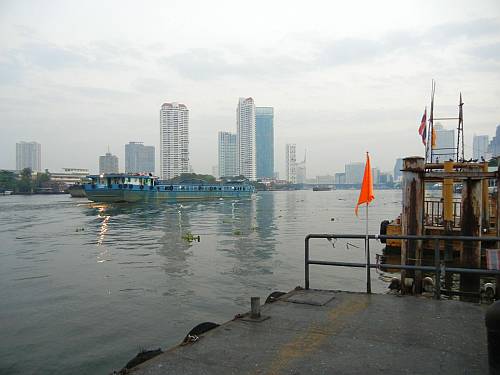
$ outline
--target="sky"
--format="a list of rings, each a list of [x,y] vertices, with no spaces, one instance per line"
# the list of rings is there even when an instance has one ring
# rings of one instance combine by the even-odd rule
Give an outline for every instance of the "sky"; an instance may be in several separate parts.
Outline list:
[[[307,173],[309,177],[344,171],[344,163],[364,160],[365,151],[370,151],[373,166],[385,171],[393,170],[395,158],[423,154],[424,150],[417,131],[425,106],[430,102],[431,79],[437,80],[435,116],[456,116],[459,92],[463,94],[464,110],[465,154],[472,156],[472,134],[493,135],[500,120],[500,1],[250,1],[46,1],[0,0],[0,169],[15,169],[15,143],[21,141],[36,141],[42,144],[42,167],[55,172],[67,167],[98,169],[98,157],[109,150],[120,158],[120,168],[124,169],[124,145],[132,140],[159,147],[159,109],[163,102],[180,102],[190,109],[190,163],[196,173],[210,173],[217,162],[217,132],[236,130],[236,108],[239,97],[253,97],[257,106],[272,106],[275,110],[275,170],[285,176],[285,143],[296,143],[299,161],[307,149]],[[456,127],[456,123],[446,122],[445,126]]]

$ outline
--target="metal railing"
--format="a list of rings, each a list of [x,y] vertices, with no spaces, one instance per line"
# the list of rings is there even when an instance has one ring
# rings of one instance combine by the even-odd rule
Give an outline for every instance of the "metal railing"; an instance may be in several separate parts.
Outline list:
[[[441,275],[446,272],[462,274],[470,274],[500,276],[500,271],[496,270],[450,267],[446,267],[440,256],[440,241],[466,241],[500,242],[500,237],[483,237],[461,236],[428,236],[406,235],[371,235],[349,234],[308,234],[305,238],[305,290],[309,289],[310,285],[310,276],[309,265],[323,265],[345,267],[366,268],[366,292],[371,294],[371,279],[370,268],[409,270],[430,272],[435,274],[434,296],[436,300],[441,298]],[[370,263],[370,249],[369,245],[371,240],[386,240],[388,239],[434,241],[434,266],[390,264],[382,264],[384,265]],[[353,262],[310,260],[310,239],[359,239],[365,241],[365,251],[366,263]]]
[[[443,226],[443,220],[444,214],[443,212],[444,208],[444,203],[439,200],[424,200],[425,214],[425,226]],[[453,218],[452,222],[454,227],[460,227],[461,213],[461,201],[453,201]]]

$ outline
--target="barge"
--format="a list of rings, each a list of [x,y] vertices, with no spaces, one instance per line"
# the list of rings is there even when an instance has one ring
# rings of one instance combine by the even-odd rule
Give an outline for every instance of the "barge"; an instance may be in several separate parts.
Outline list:
[[[83,187],[88,199],[95,202],[131,202],[154,201],[164,200],[169,201],[199,200],[216,199],[250,199],[255,192],[255,187],[245,180],[239,180],[230,182],[208,183],[206,181],[193,179],[174,183],[160,180],[156,176],[146,175],[124,174],[107,174],[103,175],[89,175],[90,182],[84,184]]]

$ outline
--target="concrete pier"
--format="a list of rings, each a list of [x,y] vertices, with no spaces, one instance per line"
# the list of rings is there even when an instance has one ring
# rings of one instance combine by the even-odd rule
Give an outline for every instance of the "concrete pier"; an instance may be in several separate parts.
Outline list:
[[[281,297],[275,302],[262,306],[261,313],[268,319],[252,321],[244,316],[236,318],[202,335],[196,342],[182,346],[177,346],[154,358],[132,369],[129,373],[137,375],[184,374],[382,374],[488,374],[486,335],[484,324],[484,306],[457,301],[436,300],[411,296],[383,295],[316,290],[295,290]]]

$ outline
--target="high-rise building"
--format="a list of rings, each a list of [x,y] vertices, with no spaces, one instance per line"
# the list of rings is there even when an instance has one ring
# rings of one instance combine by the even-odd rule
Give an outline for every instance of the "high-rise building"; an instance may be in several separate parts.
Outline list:
[[[37,172],[41,171],[41,145],[36,142],[26,142],[22,141],[16,144],[16,169],[21,170],[25,168],[29,168],[33,171]]]
[[[154,146],[144,146],[143,142],[130,142],[125,145],[125,173],[154,173],[155,169],[155,150]]]
[[[402,177],[402,173],[401,171],[403,168],[403,159],[401,158],[397,158],[395,164],[394,168],[394,172],[393,177],[394,175],[394,181],[398,182],[400,181]]]
[[[341,185],[346,183],[345,173],[335,173],[335,184],[337,185]]]
[[[286,178],[287,182],[294,184],[297,183],[296,166],[296,144],[286,144]]]
[[[475,159],[479,160],[484,157],[485,161],[489,159],[488,150],[489,139],[488,135],[480,135],[478,136],[474,135],[473,138],[473,159]]]
[[[239,100],[236,112],[237,122],[237,145],[238,175],[242,175],[250,180],[256,180],[256,159],[255,126],[255,105],[253,100],[250,96],[249,98],[239,98]]]
[[[119,173],[119,170],[118,157],[109,152],[104,155],[99,157],[99,173],[102,174],[108,174]]]
[[[488,147],[488,152],[492,157],[496,157],[500,155],[500,125],[497,125],[496,129],[496,133],[494,137],[492,139]]]
[[[257,178],[272,178],[274,175],[274,109],[271,107],[256,107],[256,174]]]
[[[346,184],[361,184],[363,178],[365,165],[363,162],[354,162],[345,165],[345,176]]]
[[[445,129],[440,123],[434,124],[434,128],[436,135],[436,145],[433,149],[432,155],[433,153],[432,162],[442,162],[450,160],[455,160],[456,158],[455,129],[449,130]]]
[[[219,177],[232,177],[238,175],[237,168],[237,135],[233,133],[221,131],[218,134],[218,171]]]
[[[306,154],[305,152],[303,162],[297,162],[296,165],[296,182],[299,184],[303,184],[307,182],[307,178],[306,159]]]
[[[174,102],[172,103],[165,103],[161,106],[160,113],[160,173],[162,179],[170,179],[185,173],[189,173],[189,111],[185,105]]]

